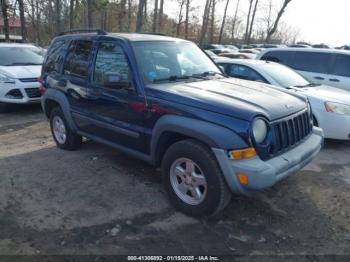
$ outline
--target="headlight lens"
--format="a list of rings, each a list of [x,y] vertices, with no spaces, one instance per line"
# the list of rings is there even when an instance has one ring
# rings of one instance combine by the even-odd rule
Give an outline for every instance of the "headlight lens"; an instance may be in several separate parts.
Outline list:
[[[327,102],[326,101],[325,106],[327,112],[332,112],[338,114],[350,116],[350,105],[343,104],[339,103],[331,102]]]
[[[252,129],[254,138],[256,143],[263,143],[266,138],[268,131],[268,127],[265,121],[261,119],[256,119],[253,124]]]
[[[15,79],[7,76],[8,75],[6,75],[2,73],[0,73],[0,83],[6,83],[13,84],[15,83]]]

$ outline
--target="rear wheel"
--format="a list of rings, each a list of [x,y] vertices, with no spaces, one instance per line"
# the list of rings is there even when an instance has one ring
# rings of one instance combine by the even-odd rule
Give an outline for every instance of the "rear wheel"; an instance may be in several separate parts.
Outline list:
[[[69,150],[75,150],[79,148],[81,146],[82,142],[82,137],[76,134],[72,131],[67,123],[67,122],[61,109],[57,107],[52,110],[50,117],[50,122],[51,130],[52,134],[57,146],[58,147],[62,149]]]
[[[170,199],[176,208],[185,213],[192,216],[214,216],[220,213],[226,206],[231,198],[231,194],[227,186],[222,173],[212,152],[204,145],[194,140],[185,140],[176,143],[169,148],[165,154],[162,163],[162,170],[163,182]]]

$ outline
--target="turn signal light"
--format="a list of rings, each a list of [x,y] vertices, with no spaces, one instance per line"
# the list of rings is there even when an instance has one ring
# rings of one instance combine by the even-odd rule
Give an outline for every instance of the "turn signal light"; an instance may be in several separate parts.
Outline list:
[[[248,176],[242,173],[237,173],[237,177],[238,179],[240,184],[243,185],[248,185]]]
[[[230,158],[234,160],[239,160],[248,159],[256,156],[257,154],[255,148],[248,148],[246,149],[238,150],[234,150],[229,152]]]

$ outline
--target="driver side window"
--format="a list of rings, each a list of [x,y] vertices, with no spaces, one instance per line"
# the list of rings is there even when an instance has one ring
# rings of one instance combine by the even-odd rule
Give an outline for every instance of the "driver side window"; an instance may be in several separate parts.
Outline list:
[[[110,81],[114,81],[127,84],[131,83],[131,74],[127,59],[122,48],[118,44],[109,42],[101,42],[99,46],[96,58],[95,66],[94,71],[94,83],[100,86],[103,86],[107,88],[114,88],[107,83]]]

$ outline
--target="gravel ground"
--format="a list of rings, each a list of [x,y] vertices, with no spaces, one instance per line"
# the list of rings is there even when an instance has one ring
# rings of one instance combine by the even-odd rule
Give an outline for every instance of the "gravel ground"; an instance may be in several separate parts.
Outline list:
[[[259,194],[255,198],[234,197],[220,220],[216,221],[197,220],[186,216],[174,210],[169,204],[161,185],[159,171],[144,163],[105,146],[89,141],[84,142],[83,146],[79,151],[67,152],[57,149],[52,141],[48,123],[38,107],[25,107],[6,114],[0,114],[0,254],[5,255],[23,254],[80,254],[108,255],[123,254],[195,254],[228,255],[276,255],[285,254],[350,255],[350,142],[327,141],[324,149],[315,161],[300,172],[272,188]],[[273,261],[266,257],[265,261]]]

